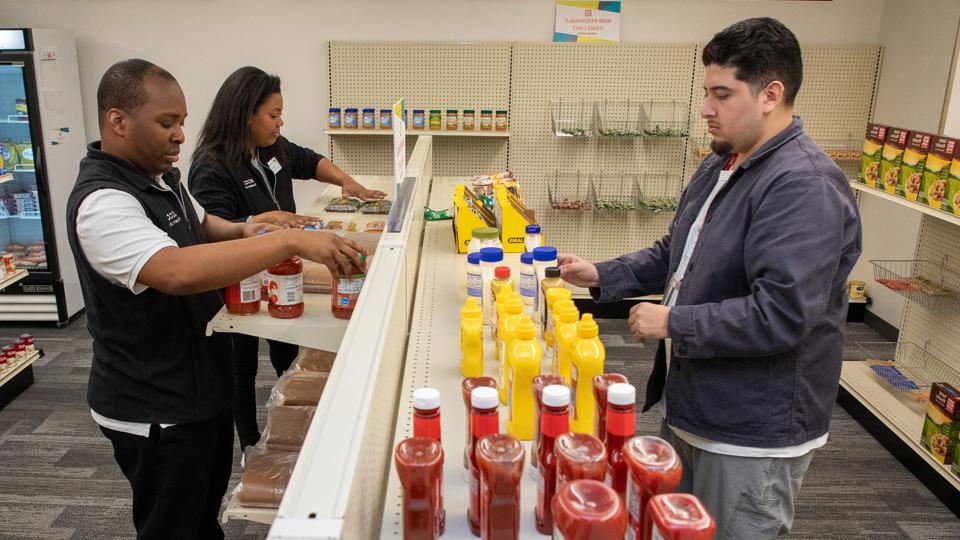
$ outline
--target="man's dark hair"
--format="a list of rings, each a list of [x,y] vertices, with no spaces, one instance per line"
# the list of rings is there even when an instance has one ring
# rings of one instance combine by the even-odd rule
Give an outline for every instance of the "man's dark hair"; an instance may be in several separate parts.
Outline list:
[[[780,22],[771,18],[752,18],[735,23],[715,35],[703,50],[702,61],[705,66],[713,65],[736,68],[736,78],[748,84],[755,94],[774,80],[780,81],[784,87],[784,100],[787,105],[792,105],[802,82],[802,63],[800,46],[794,34]]]
[[[253,66],[247,66],[238,69],[227,77],[217,93],[199,135],[196,149],[193,156],[195,162],[206,158],[222,160],[227,163],[244,163],[250,160],[249,146],[252,140],[249,121],[259,107],[273,95],[281,91],[280,78]]]
[[[99,122],[103,127],[108,110],[115,108],[130,113],[134,113],[146,102],[147,96],[144,87],[144,80],[147,75],[175,82],[176,80],[168,71],[148,61],[141,59],[129,59],[115,63],[104,73],[98,86],[97,95]]]

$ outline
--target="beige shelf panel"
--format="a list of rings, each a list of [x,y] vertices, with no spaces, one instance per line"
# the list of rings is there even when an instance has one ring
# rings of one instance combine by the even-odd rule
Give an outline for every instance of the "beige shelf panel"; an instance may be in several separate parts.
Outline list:
[[[230,520],[245,520],[252,521],[269,525],[272,524],[277,514],[277,508],[261,508],[244,506],[236,501],[236,496],[231,496],[230,502],[224,511],[221,518],[222,523],[226,523]]]
[[[20,269],[0,281],[0,291],[17,282],[23,279],[28,276],[28,271],[24,269]]]
[[[960,216],[954,215],[904,198],[866,185],[852,180],[850,183],[852,189],[862,192],[917,211],[929,216],[933,217],[953,225],[960,225]]]
[[[29,366],[33,364],[36,360],[42,356],[42,351],[36,350],[35,352],[27,356],[19,362],[14,362],[12,366],[0,374],[0,386],[5,384]]]

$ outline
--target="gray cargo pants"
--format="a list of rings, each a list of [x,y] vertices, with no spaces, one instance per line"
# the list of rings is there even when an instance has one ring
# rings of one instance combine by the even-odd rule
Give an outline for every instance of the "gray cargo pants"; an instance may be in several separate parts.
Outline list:
[[[682,480],[676,492],[691,493],[700,499],[716,522],[716,540],[756,540],[769,539],[788,531],[792,525],[794,516],[794,503],[800,489],[803,477],[811,461],[814,451],[798,458],[750,458],[717,454],[694,447],[677,437],[663,421],[659,436],[673,445],[681,459],[683,468]]]

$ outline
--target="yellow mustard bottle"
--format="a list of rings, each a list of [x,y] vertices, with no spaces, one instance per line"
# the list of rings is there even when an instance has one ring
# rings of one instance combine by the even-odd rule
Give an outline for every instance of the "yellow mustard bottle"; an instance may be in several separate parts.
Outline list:
[[[572,300],[565,301],[561,300],[554,305],[555,337],[553,351],[552,371],[558,374],[564,378],[568,387],[570,384],[570,378],[573,350],[577,340],[577,324],[579,320],[579,312]]]
[[[508,350],[510,373],[508,377],[508,433],[521,440],[532,440],[534,433],[534,402],[531,389],[534,378],[539,374],[542,355],[542,350],[537,338],[536,327],[528,316],[523,316],[515,331],[516,335]]]
[[[492,320],[492,329],[495,335],[500,313],[500,300],[501,296],[514,291],[514,283],[510,276],[510,267],[495,267],[495,277],[490,283],[491,292],[494,309]]]
[[[592,381],[595,376],[604,373],[605,350],[603,344],[598,337],[599,329],[591,313],[585,313],[577,326],[577,339],[573,347],[572,362],[570,375],[571,395],[571,407],[570,417],[571,431],[589,434],[593,434],[594,427],[595,401],[592,389]]]
[[[516,334],[516,329],[523,317],[523,301],[517,297],[512,297],[507,300],[504,306],[504,316],[499,327],[497,356],[498,372],[498,390],[501,403],[506,404],[508,399],[509,356],[507,352]]]
[[[536,314],[537,318],[535,321],[539,326],[539,331],[543,334],[546,327],[547,313],[547,294],[549,290],[556,288],[565,288],[565,283],[560,276],[560,269],[554,265],[544,270],[545,276],[538,285],[540,288],[540,299]]]
[[[461,311],[460,341],[461,349],[461,356],[460,369],[463,377],[483,377],[483,331],[482,308],[475,297],[468,297]]]
[[[543,331],[544,340],[547,346],[552,348],[555,335],[554,328],[553,314],[557,301],[564,299],[568,300],[572,300],[572,292],[568,289],[562,286],[548,289],[545,292],[546,303],[545,320]]]

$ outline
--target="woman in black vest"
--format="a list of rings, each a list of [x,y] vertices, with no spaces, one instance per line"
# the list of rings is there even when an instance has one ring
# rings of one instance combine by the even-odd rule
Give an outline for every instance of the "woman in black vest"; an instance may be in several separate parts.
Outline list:
[[[199,136],[188,177],[190,191],[207,212],[228,220],[275,224],[284,227],[299,227],[312,223],[314,219],[296,214],[292,179],[314,179],[342,187],[343,196],[356,196],[364,199],[385,197],[385,193],[366,189],[322,155],[293,143],[281,136],[283,99],[280,90],[280,79],[257,68],[248,66],[239,69],[229,76],[218,91]],[[234,416],[241,448],[256,444],[260,437],[256,416],[255,380],[257,371],[259,338],[233,333],[236,377],[234,405]],[[271,362],[278,376],[290,366],[298,351],[295,345],[269,340]]]

